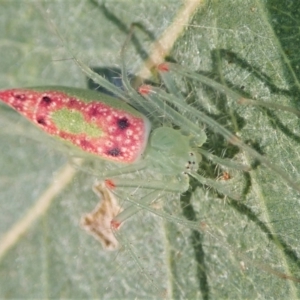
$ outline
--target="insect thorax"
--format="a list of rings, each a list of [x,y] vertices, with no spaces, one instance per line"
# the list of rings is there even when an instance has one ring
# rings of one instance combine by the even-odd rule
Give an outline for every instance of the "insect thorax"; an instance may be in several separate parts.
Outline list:
[[[151,162],[155,168],[159,169],[160,173],[166,175],[177,175],[183,173],[187,173],[191,170],[197,171],[198,167],[198,161],[197,157],[192,150],[190,144],[190,137],[182,135],[180,131],[169,127],[161,127],[154,130],[151,136],[148,150],[147,154],[147,158],[151,160]]]

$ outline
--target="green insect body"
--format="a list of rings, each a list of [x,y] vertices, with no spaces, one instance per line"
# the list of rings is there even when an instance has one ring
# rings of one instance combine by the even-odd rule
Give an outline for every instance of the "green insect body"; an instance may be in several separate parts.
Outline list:
[[[189,178],[187,174],[197,176],[198,164],[201,156],[194,151],[192,145],[196,135],[197,146],[201,146],[206,140],[205,132],[201,131],[192,136],[183,135],[182,131],[165,126],[159,127],[153,130],[148,141],[151,126],[149,119],[121,100],[93,91],[55,86],[56,87],[42,87],[18,89],[12,89],[0,91],[0,99],[20,113],[40,128],[49,134],[71,143],[85,152],[92,153],[103,159],[130,165],[121,167],[117,172],[112,171],[104,174],[105,178],[110,175],[114,176],[118,173],[123,173],[140,170],[146,168],[155,170],[158,175],[156,180],[149,182],[141,180],[128,181],[124,180],[106,180],[111,183],[108,187],[138,185],[143,188],[150,189],[162,189],[169,192],[184,193],[189,187]],[[118,228],[124,220],[137,211],[137,207],[132,206],[114,218],[111,222],[113,228]],[[193,124],[173,111],[183,129],[193,128]],[[152,196],[143,198],[147,203],[152,201]]]

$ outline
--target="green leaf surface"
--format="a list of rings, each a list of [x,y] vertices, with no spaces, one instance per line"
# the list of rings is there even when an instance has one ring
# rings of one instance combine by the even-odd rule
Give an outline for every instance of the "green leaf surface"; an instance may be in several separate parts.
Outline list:
[[[0,256],[0,298],[15,298],[148,299],[155,298],[206,299],[300,299],[300,252],[299,241],[300,195],[285,183],[283,176],[252,160],[248,154],[220,141],[220,137],[207,128],[208,139],[205,148],[216,155],[256,166],[249,172],[230,170],[231,179],[224,183],[230,191],[242,191],[244,197],[239,201],[233,201],[211,189],[192,183],[189,191],[183,195],[171,194],[162,201],[166,211],[179,218],[181,222],[169,222],[165,214],[161,218],[145,209],[130,218],[120,230],[117,236],[124,247],[118,252],[108,252],[80,227],[80,217],[94,208],[99,200],[91,188],[97,176],[83,170],[88,168],[101,175],[98,161],[87,162],[79,168],[69,184],[65,184],[41,217],[36,219],[4,254]],[[120,67],[120,51],[127,36],[131,22],[140,22],[156,39],[170,26],[183,3],[176,1],[108,1],[103,7],[101,1],[34,1],[0,0],[0,88],[32,86],[61,85],[76,87],[87,87],[87,79],[74,62],[66,46],[88,65],[94,67]],[[243,1],[203,1],[194,17],[190,21],[184,34],[178,37],[171,54],[176,61],[190,69],[206,75],[252,99],[299,108],[299,40],[298,36],[300,5],[295,1]],[[67,151],[57,151],[58,145],[15,112],[0,104],[0,251],[6,236],[26,215],[49,187],[55,185],[70,156]],[[195,91],[201,100],[207,114],[234,133],[298,183],[300,176],[299,119],[292,114],[282,111],[239,105],[214,88],[198,84],[199,89]],[[135,74],[143,60],[143,53],[150,50],[151,38],[138,30],[136,36],[141,49],[133,42],[126,51],[129,72]],[[202,164],[204,176],[216,180],[222,172],[214,171],[214,166],[204,160]],[[194,230],[188,221],[199,220],[201,231]],[[137,176],[148,180],[146,172]],[[67,46],[60,39],[58,32],[66,40]],[[195,84],[187,80],[188,88]],[[120,195],[126,195],[126,190],[121,190]]]

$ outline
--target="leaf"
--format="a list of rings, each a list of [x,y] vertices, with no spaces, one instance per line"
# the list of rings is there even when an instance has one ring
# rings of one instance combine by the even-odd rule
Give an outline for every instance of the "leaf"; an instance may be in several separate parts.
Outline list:
[[[208,141],[205,147],[216,155],[239,161],[257,166],[250,172],[230,171],[231,178],[225,184],[230,190],[243,192],[244,198],[238,202],[225,198],[214,191],[193,183],[190,191],[181,196],[171,195],[163,201],[166,210],[183,220],[201,220],[201,231],[192,230],[189,223],[174,224],[145,210],[129,219],[117,235],[133,252],[123,250],[113,253],[104,252],[100,244],[79,227],[80,216],[94,208],[99,200],[90,188],[96,177],[85,171],[86,165],[79,168],[71,183],[62,187],[42,216],[30,225],[0,260],[0,292],[2,298],[153,298],[164,297],[175,298],[234,299],[299,298],[299,244],[298,240],[299,216],[299,194],[285,183],[282,176],[252,160],[250,156],[223,142],[208,128]],[[2,15],[0,74],[2,88],[29,86],[60,85],[86,87],[86,79],[59,38],[57,30],[77,56],[90,66],[104,67],[120,65],[120,50],[128,34],[131,22],[140,22],[157,38],[172,22],[181,5],[178,1],[144,1],[108,1],[104,7],[96,1],[4,1],[0,3]],[[299,93],[298,42],[294,35],[297,25],[299,9],[296,3],[286,5],[273,1],[212,2],[199,5],[199,10],[184,33],[177,40],[171,54],[180,64],[206,75],[252,99],[282,104],[296,108]],[[56,151],[57,145],[6,106],[0,105],[0,132],[1,236],[5,236],[33,207],[48,188],[56,185],[68,162],[66,155]],[[299,183],[299,121],[294,115],[282,111],[239,105],[215,89],[203,84],[186,81],[201,101],[206,113],[246,141]],[[142,50],[133,43],[126,49],[127,65],[131,73],[136,73],[142,60],[140,53],[149,50],[151,42],[148,36],[138,31],[136,35]],[[212,165],[204,160],[202,167],[206,176],[215,179],[219,176]]]

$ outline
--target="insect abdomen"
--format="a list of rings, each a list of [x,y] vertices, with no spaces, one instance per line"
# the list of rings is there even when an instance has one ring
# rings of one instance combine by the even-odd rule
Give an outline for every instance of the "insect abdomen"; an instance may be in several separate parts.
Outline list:
[[[64,140],[70,142],[82,150],[99,156],[105,159],[125,163],[132,163],[138,160],[145,149],[150,131],[150,123],[146,117],[138,112],[128,105],[120,100],[92,91],[80,89],[59,87],[45,88],[35,88],[13,89],[0,91],[0,99],[16,110],[43,130],[51,135],[59,137]]]

